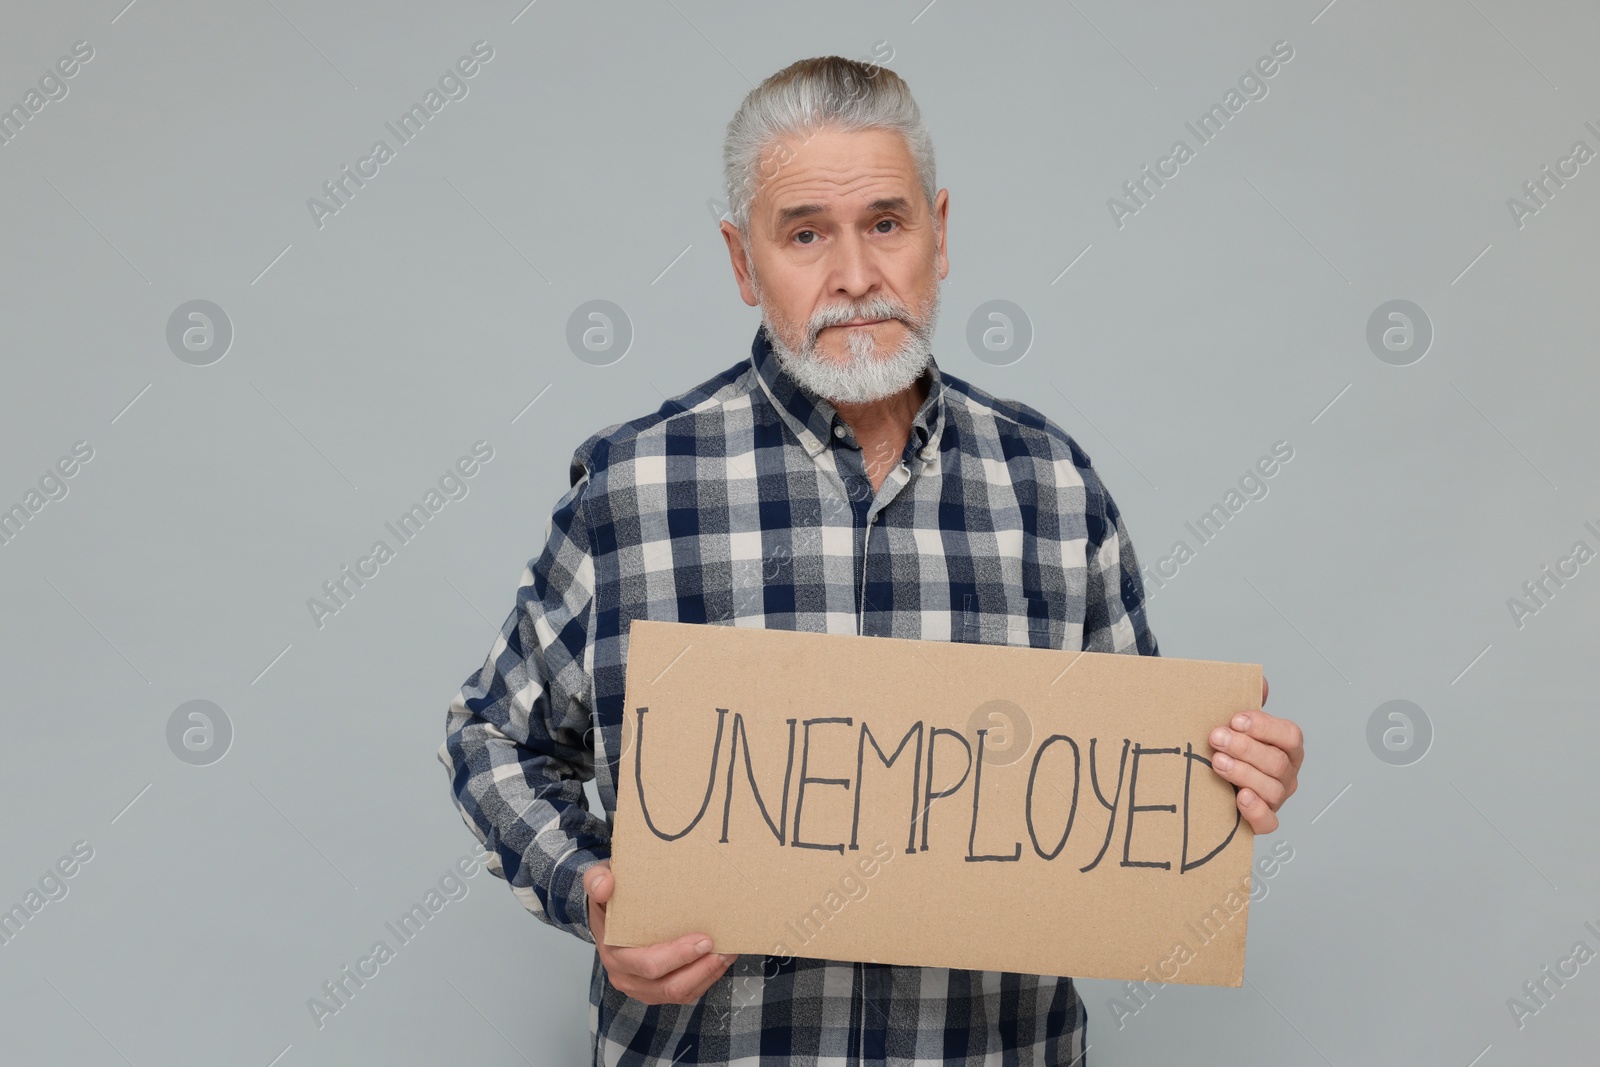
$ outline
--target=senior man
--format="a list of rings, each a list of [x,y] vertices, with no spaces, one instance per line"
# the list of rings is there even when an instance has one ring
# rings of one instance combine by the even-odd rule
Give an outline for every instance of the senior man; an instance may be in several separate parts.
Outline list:
[[[1157,655],[1136,557],[1123,519],[1088,457],[1065,430],[1028,405],[999,398],[940,369],[930,351],[947,259],[948,190],[936,190],[933,146],[905,82],[884,68],[827,56],[793,63],[750,92],[728,126],[723,157],[731,220],[721,226],[741,295],[763,318],[748,358],[636,419],[600,430],[578,446],[539,554],[529,562],[499,640],[447,710],[447,737],[440,749],[463,820],[490,850],[489,867],[538,919],[597,945],[589,990],[596,1064],[1084,1064],[1086,1015],[1071,978],[772,956],[723,956],[701,932],[642,948],[600,945],[614,883],[609,868],[629,624],[646,619]],[[1295,724],[1260,711],[1217,726],[1214,771],[1235,785],[1241,814],[1258,834],[1274,831],[1304,755]],[[607,817],[591,812],[582,784],[593,777]]]

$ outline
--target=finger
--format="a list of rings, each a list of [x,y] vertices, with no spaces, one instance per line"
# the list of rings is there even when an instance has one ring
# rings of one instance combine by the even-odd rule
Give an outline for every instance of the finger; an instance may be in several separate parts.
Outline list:
[[[1289,757],[1291,765],[1298,769],[1303,758],[1303,734],[1298,725],[1289,719],[1277,717],[1262,710],[1251,712],[1242,712],[1234,716],[1229,725],[1236,730],[1280,749]]]
[[[1221,777],[1239,787],[1253,789],[1275,812],[1289,795],[1285,783],[1264,773],[1255,767],[1233,758],[1226,753],[1215,753],[1212,762],[1214,771]]]
[[[711,953],[683,968],[679,972],[668,976],[663,985],[663,993],[675,1000],[697,1000],[725,974],[737,955]]]
[[[608,860],[601,860],[584,871],[582,882],[589,899],[603,907],[609,900],[614,890],[615,883]]]
[[[607,903],[614,889],[614,878],[609,870],[609,861],[603,861],[585,870],[582,880],[587,898],[586,914],[591,935],[598,946],[605,943],[605,923]]]
[[[1275,831],[1280,823],[1277,816],[1252,789],[1241,789],[1236,796],[1236,803],[1245,819],[1251,826],[1253,832],[1257,834],[1266,834]]]
[[[1262,680],[1262,693],[1261,702],[1263,706],[1266,703],[1268,695],[1268,682],[1266,677],[1263,673]]]
[[[618,948],[612,955],[614,962],[629,973],[648,980],[662,979],[685,966],[702,960],[704,956],[711,955],[712,941],[707,935],[691,933],[672,941],[643,946]]]
[[[1253,766],[1273,778],[1285,779],[1294,768],[1289,755],[1275,746],[1255,739],[1247,734],[1233,731],[1223,727],[1213,729],[1210,739],[1213,748],[1219,752],[1225,752],[1236,760]]]

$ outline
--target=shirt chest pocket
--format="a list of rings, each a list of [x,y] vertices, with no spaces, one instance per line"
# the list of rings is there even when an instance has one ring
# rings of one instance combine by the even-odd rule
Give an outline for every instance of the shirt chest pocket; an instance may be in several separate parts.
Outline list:
[[[1001,596],[964,595],[963,602],[952,611],[952,640],[958,642],[1058,649],[1063,647],[1064,622],[1059,609],[1043,598],[1014,593]]]

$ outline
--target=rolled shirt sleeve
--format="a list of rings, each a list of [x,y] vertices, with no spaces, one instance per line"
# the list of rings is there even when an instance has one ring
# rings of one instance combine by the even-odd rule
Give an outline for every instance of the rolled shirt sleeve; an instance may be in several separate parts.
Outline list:
[[[546,528],[546,545],[524,570],[514,605],[480,670],[471,675],[448,707],[445,738],[437,754],[448,773],[454,802],[463,819],[488,852],[488,870],[506,880],[524,907],[543,922],[593,943],[582,872],[610,855],[611,824],[590,810],[583,784],[594,777],[591,676],[587,665],[594,606],[594,566],[583,509],[586,475],[558,500]]]

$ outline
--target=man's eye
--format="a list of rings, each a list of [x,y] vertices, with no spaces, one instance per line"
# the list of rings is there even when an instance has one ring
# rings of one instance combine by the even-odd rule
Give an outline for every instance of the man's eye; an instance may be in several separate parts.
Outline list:
[[[815,236],[815,231],[806,230],[800,231],[793,236],[797,239],[804,235],[810,235]],[[805,241],[801,244],[809,244],[815,242]]]
[[[875,229],[886,224],[894,225],[898,225],[897,220],[886,218],[881,220],[876,224]],[[890,231],[879,229],[878,232],[885,233]]]

